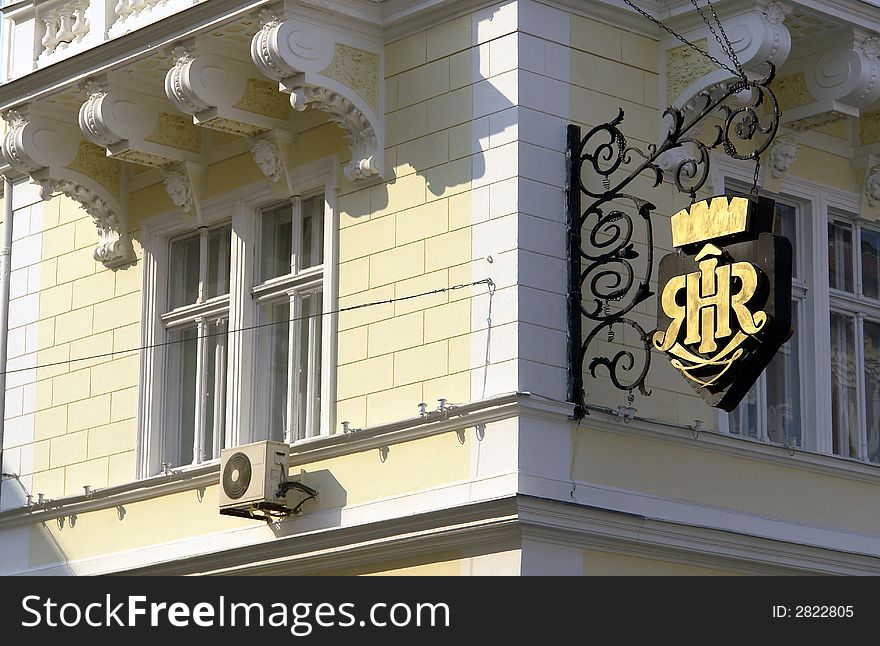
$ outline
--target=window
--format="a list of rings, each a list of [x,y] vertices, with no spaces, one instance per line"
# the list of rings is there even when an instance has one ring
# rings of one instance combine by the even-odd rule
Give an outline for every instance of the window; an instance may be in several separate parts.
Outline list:
[[[166,329],[165,406],[163,461],[173,466],[195,464],[218,457],[224,441],[226,390],[227,334],[229,315],[230,258],[231,226],[224,225],[174,239],[170,243],[170,265],[168,291],[168,311],[161,317]]]
[[[322,283],[323,279],[323,195],[317,195],[265,209],[260,213],[260,260],[258,283],[253,289],[253,296],[258,308],[257,366],[255,373],[257,387],[254,414],[255,438],[289,442],[317,434],[320,417]]]
[[[194,229],[192,221],[174,211],[146,220],[142,229],[144,290],[141,383],[145,385],[140,401],[138,459],[140,477],[161,473],[165,462],[173,468],[190,467],[219,458],[221,448],[269,439],[289,442],[332,431],[334,407],[326,405],[335,395],[335,363],[336,289],[333,273],[337,251],[332,181],[338,169],[335,160],[328,158],[297,167],[290,175],[291,187],[298,195],[279,201],[278,188],[262,181],[204,201],[200,208],[201,226]]]
[[[777,199],[775,212],[774,233],[787,237],[791,242],[793,250],[792,326],[796,333],[785,343],[737,409],[730,414],[727,421],[729,433],[792,446],[802,446],[803,442],[800,380],[800,339],[804,336],[800,331],[800,322],[805,319],[801,312],[805,305],[807,287],[802,279],[803,271],[799,269],[798,236],[799,223],[803,218],[796,203]]]
[[[828,224],[828,246],[830,303],[832,450],[835,454],[880,464],[880,293],[878,289],[878,269],[880,265],[880,231],[863,224],[846,212],[832,212]]]

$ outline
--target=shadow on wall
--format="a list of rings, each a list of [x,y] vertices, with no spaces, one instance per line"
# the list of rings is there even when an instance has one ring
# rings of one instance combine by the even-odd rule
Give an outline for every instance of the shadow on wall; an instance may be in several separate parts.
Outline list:
[[[0,576],[17,575],[46,575],[61,576],[74,574],[66,554],[48,528],[45,523],[16,526],[0,531],[0,545],[4,546],[0,554]],[[0,497],[4,510],[26,507],[28,493],[17,477],[2,480]],[[64,516],[48,522],[57,523],[59,528],[76,525],[76,515],[68,517]]]
[[[328,529],[342,526],[341,510],[347,505],[348,499],[347,491],[330,471],[326,469],[306,472],[302,470],[299,474],[291,473],[292,478],[318,491],[318,498],[304,502],[302,516],[293,516],[281,523],[274,523],[269,526],[277,538],[299,534],[308,531]]]
[[[487,48],[478,46],[477,27],[472,29],[471,50],[471,81],[468,85],[389,111],[386,120],[386,134],[393,131],[387,126],[391,119],[425,119],[424,128],[413,127],[413,133],[386,149],[386,181],[377,181],[372,186],[369,207],[352,205],[349,216],[359,218],[387,208],[395,186],[413,173],[408,169],[414,169],[416,175],[424,178],[428,199],[445,197],[471,189],[472,183],[486,176],[486,154],[493,138],[512,131],[512,139],[516,138],[517,117],[513,102],[498,87],[500,78],[484,76],[484,70],[490,70]],[[491,22],[504,7],[497,7],[481,22]],[[467,117],[455,118],[462,112],[462,102],[466,105]],[[404,70],[399,76],[405,76],[409,70]]]

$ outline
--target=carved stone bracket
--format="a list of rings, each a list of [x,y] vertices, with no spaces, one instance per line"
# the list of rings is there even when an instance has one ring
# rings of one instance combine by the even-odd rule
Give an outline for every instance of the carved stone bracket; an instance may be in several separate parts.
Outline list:
[[[752,7],[735,15],[724,17],[725,29],[742,68],[753,78],[761,78],[768,73],[768,62],[779,68],[787,59],[791,49],[791,36],[783,21],[792,8],[788,5],[780,2],[756,2]],[[703,103],[697,97],[704,91],[713,91],[735,78],[728,70],[720,69],[714,64],[676,40],[670,38],[665,54],[665,68],[661,77],[661,86],[665,94],[665,103],[682,109],[686,117]],[[706,26],[688,33],[688,39],[723,62],[731,64]]]
[[[251,54],[255,65],[266,76],[279,82],[281,90],[291,94],[290,103],[298,112],[310,107],[324,111],[344,132],[352,157],[345,169],[345,175],[352,181],[384,173],[384,116],[383,61],[380,41],[372,42],[361,37],[305,22],[299,19],[282,17],[264,10],[261,14],[263,27],[252,39]]]
[[[778,83],[785,89],[781,96],[785,108],[784,123],[796,130],[806,130],[851,117],[858,117],[862,111],[880,101],[880,37],[853,27],[845,44],[830,48],[798,60]]]
[[[291,181],[290,171],[292,167],[293,136],[286,130],[272,130],[250,139],[251,151],[254,161],[264,175],[272,181],[274,191],[278,193],[280,197],[288,197],[294,193],[294,188]]]
[[[192,115],[194,124],[239,136],[252,137],[271,129],[290,127],[291,107],[274,84],[258,78],[253,67],[218,55],[200,50],[197,41],[189,47],[177,46],[171,52],[175,65],[166,73],[165,92],[170,102],[182,112]]]
[[[84,87],[88,98],[81,107],[79,114],[79,125],[83,135],[91,142],[106,149],[110,156],[141,165],[161,168],[185,161],[199,161],[201,157],[201,137],[199,129],[188,119],[173,113],[165,100],[113,85],[113,79],[105,79],[87,81]]]
[[[189,162],[185,162],[174,166],[170,166],[163,169],[163,182],[167,193],[173,204],[184,213],[195,217],[198,223],[202,223],[201,210],[201,184],[206,170],[204,166]]]
[[[781,131],[777,136],[773,144],[769,150],[769,165],[772,178],[780,178],[786,174],[796,160],[800,139],[798,135],[794,132],[788,131]]]
[[[122,202],[122,178],[117,161],[107,158],[102,148],[81,140],[80,134],[75,127],[43,115],[31,115],[25,107],[3,115],[9,127],[3,140],[2,155],[13,168],[30,176],[31,180],[41,186],[42,199],[49,199],[53,194],[61,193],[79,203],[93,218],[99,237],[99,242],[93,253],[96,260],[111,268],[130,263],[135,258],[128,235],[126,211]]]

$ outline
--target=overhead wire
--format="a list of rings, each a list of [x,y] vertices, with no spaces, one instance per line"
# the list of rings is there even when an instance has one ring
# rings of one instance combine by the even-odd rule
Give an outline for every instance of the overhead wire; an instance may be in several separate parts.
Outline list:
[[[0,371],[4,375],[60,366],[83,361],[136,353],[144,350],[158,348],[195,340],[238,333],[315,318],[348,312],[369,307],[394,303],[486,284],[490,291],[494,291],[495,284],[490,277],[469,283],[464,283],[409,295],[359,304],[333,310],[275,321],[199,335],[195,337],[184,338],[130,348],[63,360],[27,367],[17,368]]]

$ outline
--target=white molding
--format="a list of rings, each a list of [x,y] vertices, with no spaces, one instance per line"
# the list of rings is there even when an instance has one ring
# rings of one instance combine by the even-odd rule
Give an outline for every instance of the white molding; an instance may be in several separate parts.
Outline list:
[[[523,537],[546,537],[573,545],[600,547],[637,556],[666,558],[673,553],[682,562],[723,569],[735,569],[754,574],[789,573],[855,574],[880,573],[880,542],[876,537],[847,534],[751,516],[750,523],[740,528],[744,515],[706,508],[696,508],[691,504],[596,487],[585,483],[578,497],[579,505],[563,504],[519,495],[519,518],[523,528]],[[722,519],[727,514],[725,526],[700,525],[699,514],[710,514]],[[806,544],[801,536],[804,531],[823,538],[820,544]],[[683,516],[676,520],[669,518],[669,510],[681,511]],[[755,535],[748,531],[756,522],[762,534]],[[837,547],[844,540],[853,551]]]
[[[358,505],[356,522],[328,526],[329,515],[318,525],[318,513],[286,521],[274,532],[260,525],[32,570],[28,574],[76,573],[93,574],[124,572],[143,574],[309,574],[459,550],[481,545],[487,550],[498,543],[514,549],[530,541],[577,549],[588,548],[748,574],[875,574],[880,572],[880,560],[875,555],[803,543],[799,536],[804,526],[782,523],[776,536],[751,535],[733,527],[728,529],[660,518],[650,514],[509,494],[472,503],[460,498],[468,484],[448,486],[409,495],[408,507],[418,510],[411,514],[399,513],[400,498]],[[635,497],[623,492],[592,488],[581,493],[614,500],[617,505],[632,507],[659,504],[661,513],[680,507],[693,515],[693,507],[684,503]],[[475,494],[491,491],[493,478],[477,482]],[[445,508],[435,506],[440,499],[450,502]],[[878,541],[875,537],[865,537],[870,545]],[[835,543],[830,533],[826,542]],[[430,498],[435,504],[423,505]]]
[[[288,170],[288,181],[275,185],[267,179],[204,200],[200,207],[200,224],[205,227],[231,218],[233,233],[230,295],[188,308],[171,316],[162,314],[168,278],[168,240],[173,236],[193,230],[195,222],[176,211],[170,211],[145,220],[141,229],[145,263],[143,290],[141,371],[138,434],[138,477],[145,478],[157,472],[162,460],[162,433],[156,431],[165,425],[164,404],[164,343],[167,327],[184,316],[190,317],[229,308],[229,329],[249,328],[253,323],[258,305],[252,296],[255,273],[254,246],[258,231],[256,220],[261,208],[278,201],[278,189],[281,185],[285,199],[317,189],[324,190],[326,207],[332,214],[331,221],[336,222],[336,190],[339,162],[335,156],[329,156]],[[231,334],[227,357],[226,442],[230,446],[251,441],[253,385],[256,355],[250,334]],[[322,401],[335,402],[335,316],[327,316],[323,320],[325,339],[330,339],[331,350],[322,359]],[[325,224],[325,254],[328,247],[336,254],[338,227]],[[337,279],[336,263],[329,263],[326,257],[322,273],[325,284],[335,284]],[[332,433],[334,411],[326,411],[322,418],[321,433]],[[335,291],[327,289],[324,294],[325,311],[336,310]]]
[[[320,461],[334,457],[392,445],[513,417],[521,410],[540,415],[550,414],[558,417],[559,413],[548,413],[548,410],[571,411],[573,405],[553,402],[545,402],[526,393],[509,393],[484,400],[449,408],[445,416],[432,413],[425,418],[414,418],[381,425],[346,434],[339,433],[313,437],[294,443],[291,448],[291,466]],[[205,483],[197,482],[187,483],[186,477],[206,476],[211,484],[219,482],[219,462],[215,461],[206,464],[174,470],[174,476],[151,476],[135,482],[93,490],[90,496],[72,496],[54,500],[51,507],[36,509],[19,508],[0,513],[0,529],[23,522],[43,522],[63,516],[112,507],[122,504],[153,498],[167,493],[162,486],[174,481],[175,491],[196,488]]]

